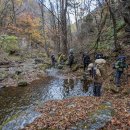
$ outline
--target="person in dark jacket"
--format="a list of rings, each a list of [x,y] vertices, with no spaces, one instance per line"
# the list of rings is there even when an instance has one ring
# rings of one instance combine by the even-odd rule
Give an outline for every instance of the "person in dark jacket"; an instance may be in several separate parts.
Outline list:
[[[72,66],[74,63],[74,57],[73,52],[70,52],[68,60],[69,62],[69,67],[72,68]]]
[[[55,67],[56,63],[57,62],[55,57],[53,53],[51,56],[51,58],[52,66]]]
[[[82,58],[84,66],[84,72],[86,68],[86,66],[87,68],[90,63],[90,56],[86,53],[84,53]]]
[[[122,55],[122,57],[120,54],[120,57],[119,55],[115,64],[114,63],[115,75],[115,83],[117,87],[120,87],[121,85],[121,79],[123,72],[124,74],[124,69],[127,69],[128,68],[128,64],[126,62],[126,57]]]

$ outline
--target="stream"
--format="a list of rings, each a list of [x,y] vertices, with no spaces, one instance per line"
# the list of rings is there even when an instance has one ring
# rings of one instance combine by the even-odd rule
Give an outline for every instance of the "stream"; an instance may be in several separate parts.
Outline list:
[[[4,88],[0,89],[0,124],[7,122],[7,120],[9,120],[7,124],[2,125],[2,130],[17,130],[20,128],[22,128],[33,121],[33,120],[39,116],[41,115],[33,110],[39,105],[39,104],[49,100],[59,100],[76,96],[89,96],[93,95],[93,89],[91,85],[90,86],[85,84],[80,80],[75,78],[75,77],[71,79],[66,76],[62,75],[58,70],[54,69],[50,69],[46,71],[46,77],[40,81],[36,81],[34,82],[30,85],[26,87],[17,87],[11,88],[13,87],[8,88]],[[19,117],[14,120],[15,115],[19,115],[17,116]],[[24,117],[26,118],[24,121]]]

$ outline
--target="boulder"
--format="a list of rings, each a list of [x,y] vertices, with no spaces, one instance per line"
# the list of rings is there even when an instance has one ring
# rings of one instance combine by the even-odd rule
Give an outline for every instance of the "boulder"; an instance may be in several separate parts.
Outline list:
[[[9,65],[10,64],[9,61],[2,61],[4,62],[0,62],[0,65]]]
[[[114,109],[112,108],[112,104],[109,102],[103,102],[95,112],[89,114],[87,120],[82,120],[76,123],[76,125],[71,127],[70,129],[73,130],[98,130],[103,128],[106,124],[110,122],[114,115]]]
[[[0,82],[4,80],[4,78],[0,78]]]
[[[56,67],[59,69],[63,69],[63,65],[60,64]]]
[[[22,73],[22,70],[18,70],[14,73],[18,75]]]
[[[3,84],[1,83],[0,83],[0,89],[3,88],[7,87]]]
[[[8,73],[3,71],[3,72],[0,73],[0,79],[4,79],[8,77]]]
[[[44,62],[44,60],[42,59],[37,59],[39,58],[35,59],[35,64],[45,63]]]
[[[27,81],[19,81],[18,84],[19,87],[23,87],[28,85]]]

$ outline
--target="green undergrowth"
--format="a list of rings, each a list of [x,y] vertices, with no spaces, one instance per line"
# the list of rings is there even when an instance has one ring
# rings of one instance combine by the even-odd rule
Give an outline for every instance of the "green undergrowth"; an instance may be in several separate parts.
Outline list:
[[[0,38],[0,45],[3,50],[8,53],[11,53],[11,51],[19,51],[19,49],[18,38],[16,36],[10,35],[12,36],[8,35],[1,35]]]

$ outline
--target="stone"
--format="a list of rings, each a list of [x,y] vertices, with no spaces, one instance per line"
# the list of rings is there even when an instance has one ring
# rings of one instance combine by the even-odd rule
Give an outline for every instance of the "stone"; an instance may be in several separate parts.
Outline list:
[[[14,73],[18,75],[22,73],[22,71],[20,70],[18,70]]]
[[[15,114],[17,115],[13,115],[9,121],[8,120],[3,124],[0,126],[0,129],[5,130],[17,130],[25,128],[28,124],[30,124],[37,118],[41,116],[41,114],[35,111],[31,110],[27,110],[25,111],[18,114],[20,115]]]
[[[44,62],[44,60],[40,59],[36,58],[38,59],[35,59],[35,64],[45,63]]]
[[[18,84],[19,87],[23,87],[28,85],[27,81],[19,81]]]
[[[0,78],[0,82],[4,80],[4,78]]]
[[[60,64],[56,67],[59,69],[63,69],[63,65]]]
[[[87,120],[83,120],[76,124],[76,126],[73,126],[69,129],[72,130],[97,130],[102,128],[112,119],[114,111],[112,107],[112,104],[109,102],[103,102],[105,103],[101,103],[101,104],[96,112],[90,114],[90,115]]]
[[[0,62],[0,65],[9,65],[9,62],[7,61],[2,61],[4,62]]]
[[[6,86],[4,84],[0,83],[0,88],[5,88]]]

